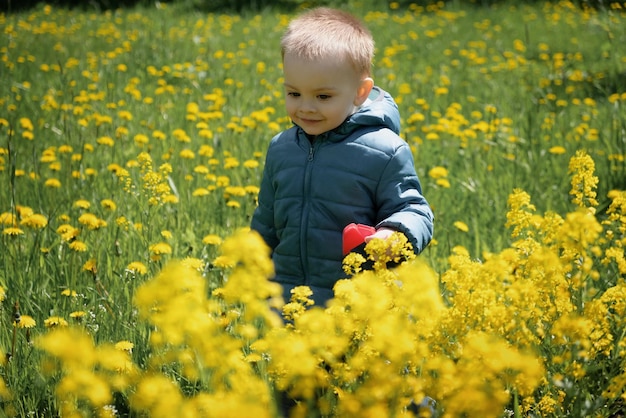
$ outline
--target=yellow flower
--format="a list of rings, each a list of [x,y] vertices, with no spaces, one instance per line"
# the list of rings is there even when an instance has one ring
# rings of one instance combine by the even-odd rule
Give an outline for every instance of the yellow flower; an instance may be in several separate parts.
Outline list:
[[[78,222],[86,226],[91,230],[96,230],[107,225],[106,221],[100,219],[95,215],[91,213],[84,213],[78,218]]]
[[[48,223],[48,219],[43,215],[39,214],[34,214],[27,217],[20,222],[20,224],[29,227],[37,229],[41,229],[45,227]]]
[[[21,315],[20,320],[17,324],[14,323],[15,326],[16,324],[18,328],[32,328],[36,325],[36,321],[31,316],[27,315]]]
[[[64,289],[61,293],[61,295],[71,297],[75,297],[77,296],[77,292],[73,290],[69,289]]]
[[[75,201],[73,205],[74,207],[82,209],[89,209],[90,205],[91,206],[90,202],[84,199],[80,199],[76,201]]]
[[[80,230],[68,224],[62,224],[57,228],[56,232],[61,236],[64,241],[69,242],[76,238],[80,232]]]
[[[34,214],[34,211],[30,207],[18,205],[16,208],[18,214],[21,218],[25,218]]]
[[[256,160],[247,160],[242,164],[247,168],[256,168],[259,166],[259,162]]]
[[[19,122],[20,126],[22,129],[31,131],[35,128],[34,127],[30,119],[26,117],[23,117],[19,119]]]
[[[24,233],[22,230],[16,227],[9,227],[2,230],[4,235],[14,236],[23,235]]]
[[[84,252],[88,249],[87,244],[81,241],[75,240],[69,244],[70,249],[71,249],[77,252]]]
[[[165,133],[161,131],[157,130],[154,130],[152,134],[153,138],[157,139],[158,140],[165,140],[167,137]]]
[[[455,221],[453,225],[459,230],[463,232],[468,232],[469,230],[469,229],[468,225],[461,221]]]
[[[123,351],[130,353],[128,354],[132,353],[132,349],[134,348],[134,344],[129,341],[124,340],[117,342],[115,345],[115,349]]]
[[[209,172],[209,168],[203,165],[199,165],[193,168],[195,173],[204,174],[208,174]]]
[[[596,198],[596,188],[599,182],[598,178],[594,176],[595,164],[592,158],[585,151],[577,151],[575,155],[570,159],[569,168],[569,173],[572,174],[571,181],[571,187],[570,195],[574,195],[573,202],[581,207],[594,207],[598,205]]]
[[[195,153],[192,151],[188,149],[184,149],[179,152],[179,156],[184,159],[194,159],[195,157]]]
[[[173,135],[175,139],[181,142],[190,142],[191,140],[187,134],[184,130],[179,128],[180,129],[176,129],[173,131]]]
[[[210,192],[208,189],[204,188],[198,188],[193,191],[192,196],[197,197],[201,197],[210,194]]]
[[[244,191],[245,189],[246,193],[253,195],[258,195],[260,188],[257,186],[251,185],[247,185],[249,186],[245,186]]]
[[[54,178],[50,178],[45,181],[44,184],[45,187],[54,188],[59,188],[61,187],[61,183],[58,179]]]
[[[436,179],[444,178],[448,176],[448,170],[444,167],[440,166],[436,166],[436,167],[431,168],[428,173],[428,174],[431,178]]]
[[[441,178],[436,180],[436,184],[441,187],[444,188],[451,188],[449,180],[444,178]]]
[[[224,168],[226,169],[230,169],[238,167],[240,163],[239,162],[235,157],[226,157],[224,161]]]
[[[557,155],[563,154],[567,151],[566,150],[563,146],[554,146],[549,149],[549,153]]]
[[[69,314],[69,316],[72,318],[76,320],[81,320],[87,313],[84,311],[74,311]]]
[[[99,144],[104,146],[113,147],[115,143],[115,142],[111,137],[107,136],[104,136],[99,138],[95,141]]]
[[[100,202],[102,207],[109,210],[114,211],[116,210],[116,205],[114,201],[110,199],[104,199]]]
[[[131,121],[133,118],[133,116],[131,112],[124,110],[122,110],[118,112],[118,116],[122,119],[127,121]]]
[[[84,263],[82,268],[84,271],[88,271],[94,273],[94,275],[97,271],[96,259],[95,258],[91,258]]]
[[[204,268],[204,261],[198,258],[186,257],[181,262],[181,264],[192,269],[202,272]]]
[[[134,261],[134,262],[129,263],[126,268],[126,270],[135,274],[145,275],[147,272],[147,267],[143,263],[138,261]]]
[[[170,254],[172,253],[172,249],[170,245],[164,242],[154,244],[150,245],[149,249],[152,254],[157,255]]]
[[[235,261],[231,259],[231,258],[227,256],[222,255],[217,257],[213,260],[213,265],[219,268],[230,268],[234,266],[235,265]]]
[[[44,320],[44,326],[48,328],[53,328],[58,326],[60,327],[64,327],[68,325],[67,321],[63,318],[58,316],[53,316]]]
[[[202,240],[202,243],[206,245],[212,245],[214,246],[221,245],[222,241],[222,238],[217,235],[213,234],[208,234],[210,235],[206,235]]]
[[[12,213],[8,212],[4,212],[0,214],[0,224],[9,225],[15,225],[17,220],[15,215]]]

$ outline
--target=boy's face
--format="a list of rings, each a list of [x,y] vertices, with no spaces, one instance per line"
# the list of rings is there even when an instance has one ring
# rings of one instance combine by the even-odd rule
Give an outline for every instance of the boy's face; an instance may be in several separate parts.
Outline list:
[[[373,81],[369,78],[363,78],[359,76],[347,60],[340,60],[328,59],[312,61],[303,59],[295,55],[286,53],[283,60],[286,110],[293,122],[299,126],[309,135],[318,135],[336,128],[365,101],[373,85]]]

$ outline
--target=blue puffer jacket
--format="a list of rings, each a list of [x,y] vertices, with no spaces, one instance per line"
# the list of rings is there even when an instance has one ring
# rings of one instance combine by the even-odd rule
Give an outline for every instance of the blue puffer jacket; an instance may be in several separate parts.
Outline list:
[[[276,273],[274,280],[283,286],[285,302],[290,300],[290,290],[299,285],[307,285],[313,290],[315,305],[321,306],[333,296],[332,288],[339,279],[347,277],[342,269],[342,232],[345,226],[353,222],[381,227],[389,227],[404,233],[413,245],[416,253],[421,252],[431,240],[433,228],[433,214],[421,191],[421,186],[415,171],[412,154],[408,144],[398,136],[400,121],[398,109],[390,95],[375,86],[366,104],[337,128],[317,137],[312,144],[303,130],[296,125],[274,137],[269,145],[257,207],[252,218],[251,229],[258,231],[271,248]]]

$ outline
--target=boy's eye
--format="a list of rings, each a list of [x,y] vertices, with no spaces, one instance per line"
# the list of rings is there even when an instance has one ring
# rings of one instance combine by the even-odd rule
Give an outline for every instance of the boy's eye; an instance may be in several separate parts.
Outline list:
[[[318,98],[321,100],[327,100],[331,98],[331,96],[330,95],[322,94],[323,95],[318,95]]]
[[[287,95],[290,96],[295,97],[299,97],[300,95],[299,93],[295,92],[288,92]]]

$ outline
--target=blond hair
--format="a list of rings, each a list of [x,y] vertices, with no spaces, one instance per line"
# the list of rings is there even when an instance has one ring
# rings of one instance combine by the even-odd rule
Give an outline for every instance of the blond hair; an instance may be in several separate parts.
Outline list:
[[[371,68],[374,51],[374,41],[370,32],[361,21],[349,13],[339,10],[321,7],[309,11],[295,18],[289,25],[281,41],[281,50],[283,58],[288,53],[307,60],[314,60],[331,56],[347,58],[359,75],[366,76],[370,75]]]

